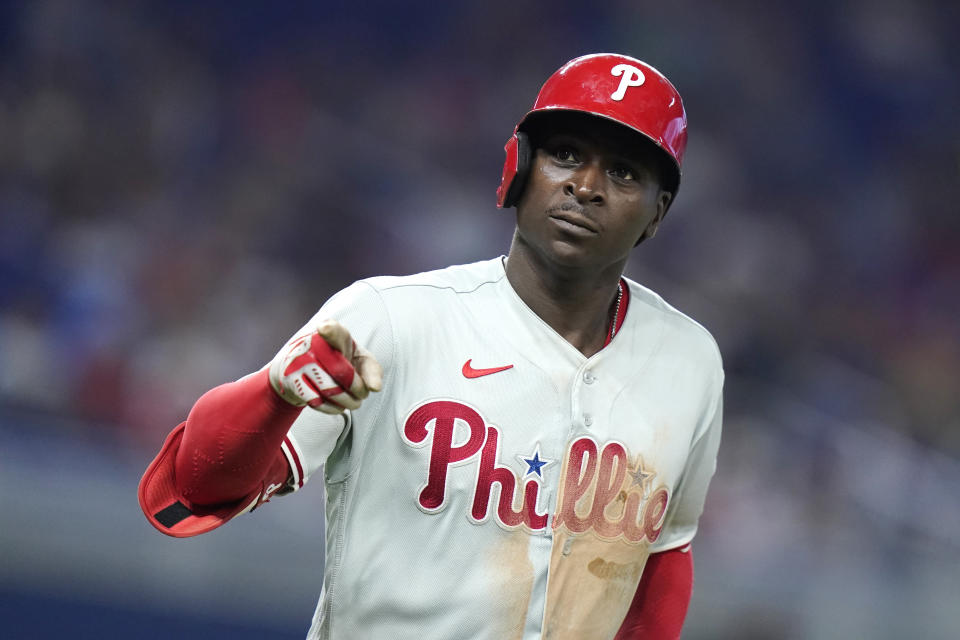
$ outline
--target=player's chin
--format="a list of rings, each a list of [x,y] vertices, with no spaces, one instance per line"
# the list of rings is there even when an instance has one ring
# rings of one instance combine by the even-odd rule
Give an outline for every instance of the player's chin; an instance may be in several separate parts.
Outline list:
[[[578,269],[594,267],[597,263],[598,253],[592,243],[577,239],[557,238],[548,243],[548,251],[551,261],[558,266],[571,269]]]
[[[633,247],[626,235],[621,238],[603,237],[596,237],[587,242],[581,239],[553,238],[544,246],[549,261],[557,267],[572,272],[584,272],[606,270],[612,265],[621,263],[627,260]]]

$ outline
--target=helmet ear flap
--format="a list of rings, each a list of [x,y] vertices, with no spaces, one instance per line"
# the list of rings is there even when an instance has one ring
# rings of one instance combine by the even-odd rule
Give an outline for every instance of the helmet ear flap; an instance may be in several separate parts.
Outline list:
[[[507,208],[515,206],[521,195],[531,172],[533,152],[529,137],[525,132],[517,131],[508,142],[505,148],[507,155],[501,185],[498,191],[501,196],[500,207]],[[514,164],[512,156],[514,153],[516,158]]]

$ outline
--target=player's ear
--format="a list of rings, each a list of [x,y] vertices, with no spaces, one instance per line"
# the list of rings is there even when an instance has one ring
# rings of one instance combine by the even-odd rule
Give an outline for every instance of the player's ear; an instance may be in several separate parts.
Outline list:
[[[645,240],[654,237],[660,224],[665,216],[673,197],[672,193],[661,189],[658,195],[656,204],[657,208],[657,212],[655,216],[636,243],[638,245]]]

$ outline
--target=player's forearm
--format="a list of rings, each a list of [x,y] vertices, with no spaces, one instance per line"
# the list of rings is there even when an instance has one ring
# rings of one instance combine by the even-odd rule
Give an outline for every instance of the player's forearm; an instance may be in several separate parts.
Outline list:
[[[265,370],[234,382],[224,384],[209,391],[196,402],[187,419],[184,435],[175,463],[177,486],[184,498],[196,504],[217,504],[234,501],[244,497],[260,485],[276,461],[284,437],[303,408],[287,403],[272,390]]]

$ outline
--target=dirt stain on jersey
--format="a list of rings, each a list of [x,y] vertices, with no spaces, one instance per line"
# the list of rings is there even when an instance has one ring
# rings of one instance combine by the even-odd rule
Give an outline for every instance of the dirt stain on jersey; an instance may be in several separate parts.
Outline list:
[[[601,539],[591,534],[576,536],[559,530],[555,536],[548,584],[544,638],[551,640],[581,640],[585,638],[609,639],[614,637],[631,603],[649,554],[648,546]]]
[[[624,564],[610,561],[606,561],[598,556],[587,565],[588,571],[595,576],[603,580],[617,580],[624,581],[639,580],[644,564],[643,562],[635,562]]]
[[[528,532],[521,530],[502,531],[503,538],[495,554],[491,554],[493,575],[491,576],[501,607],[497,610],[503,625],[496,637],[508,640],[522,640],[533,586],[534,570],[529,551],[531,537]]]

